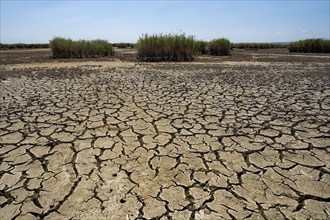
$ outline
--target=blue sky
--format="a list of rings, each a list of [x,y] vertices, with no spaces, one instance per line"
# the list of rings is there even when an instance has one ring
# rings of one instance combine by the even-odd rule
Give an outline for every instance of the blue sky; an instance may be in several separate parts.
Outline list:
[[[279,1],[275,0],[271,1],[266,0],[250,1],[241,0],[237,1],[149,1],[86,1],[73,0],[69,1],[58,0],[32,1],[1,0],[0,43],[45,43],[55,36],[68,37],[75,39],[92,39],[99,38],[108,40],[112,42],[135,42],[143,33],[177,33],[181,31],[189,35],[193,35],[198,39],[209,40],[221,37],[225,37],[234,42],[284,42],[314,37],[330,38],[330,0]]]

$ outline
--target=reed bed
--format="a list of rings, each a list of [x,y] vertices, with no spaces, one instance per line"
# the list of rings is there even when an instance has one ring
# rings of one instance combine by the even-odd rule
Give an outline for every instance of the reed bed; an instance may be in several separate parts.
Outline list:
[[[122,48],[134,48],[134,45],[136,44],[132,43],[124,43],[120,42],[122,43],[113,43],[112,45],[113,47]]]
[[[110,56],[114,55],[114,51],[112,45],[108,41],[104,40],[86,40],[72,41],[74,40],[58,37],[56,37],[50,41],[50,46],[52,53],[53,58],[80,58],[99,57]]]
[[[224,38],[218,38],[220,39],[215,39],[209,42],[207,46],[207,50],[208,54],[216,56],[227,55],[231,54],[230,53],[231,45],[229,40]]]
[[[0,44],[0,50],[18,49],[30,49],[45,48],[49,48],[49,44],[27,44],[21,43],[18,43],[14,44]]]
[[[155,62],[166,61],[190,61],[194,59],[194,36],[185,36],[185,34],[166,34],[152,35],[144,34],[138,41],[136,46],[138,50],[138,60],[147,62],[151,61]]]
[[[252,49],[258,50],[259,49],[265,49],[282,48],[286,48],[289,46],[286,44],[268,43],[235,43],[237,44],[232,44],[232,48],[245,49],[247,50]]]
[[[330,53],[330,39],[314,38],[310,38],[312,39],[298,40],[300,41],[291,42],[288,47],[289,51],[292,52],[314,53]]]

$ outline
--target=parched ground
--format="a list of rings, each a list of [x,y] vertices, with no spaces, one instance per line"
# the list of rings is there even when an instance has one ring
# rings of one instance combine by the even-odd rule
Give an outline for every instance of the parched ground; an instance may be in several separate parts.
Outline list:
[[[106,60],[50,60],[48,50],[42,51],[0,52],[0,109],[0,219],[217,219],[330,219],[330,209],[330,56],[298,54],[293,55],[278,51],[234,51],[232,56],[218,58],[202,56],[191,63],[138,63],[131,57],[124,55]]]

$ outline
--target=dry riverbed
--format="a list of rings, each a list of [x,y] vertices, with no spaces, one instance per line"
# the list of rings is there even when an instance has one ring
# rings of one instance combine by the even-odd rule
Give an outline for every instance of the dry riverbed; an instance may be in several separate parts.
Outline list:
[[[0,52],[0,109],[0,219],[215,219],[330,219],[330,134],[330,56],[256,51],[234,51],[232,56],[218,58],[202,56],[190,63],[140,63],[135,61],[132,55],[122,55],[106,60],[50,60],[47,49],[34,52]]]

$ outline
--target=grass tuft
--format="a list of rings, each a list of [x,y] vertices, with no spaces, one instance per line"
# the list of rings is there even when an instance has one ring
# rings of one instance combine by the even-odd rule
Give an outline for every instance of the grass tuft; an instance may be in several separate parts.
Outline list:
[[[67,39],[59,37],[56,37],[50,41],[50,47],[52,52],[53,58],[80,58],[99,57],[110,56],[114,55],[114,51],[112,47],[111,43],[105,40],[84,40],[74,41],[70,39]]]
[[[185,36],[185,34],[176,35],[168,34],[151,35],[145,34],[138,41],[136,46],[138,50],[138,59],[141,61],[147,61],[145,62],[154,61],[158,62],[161,61],[190,61],[194,59],[194,36]]]
[[[219,38],[221,39],[215,39],[209,42],[207,46],[207,50],[208,54],[217,56],[224,55],[229,55],[231,47],[230,42],[229,40],[224,38]]]
[[[301,40],[293,42],[290,43],[288,48],[290,52],[294,52],[313,53],[330,53],[330,39],[314,38],[310,39]]]

